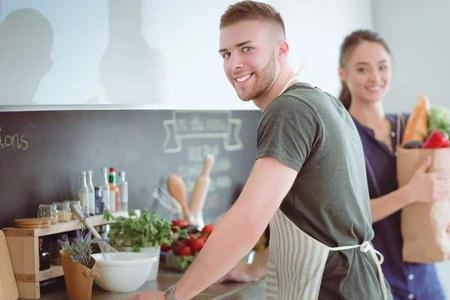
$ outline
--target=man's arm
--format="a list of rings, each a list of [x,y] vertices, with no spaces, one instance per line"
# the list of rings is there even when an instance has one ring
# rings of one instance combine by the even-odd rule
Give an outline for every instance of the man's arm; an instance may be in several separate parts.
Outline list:
[[[256,243],[292,185],[298,173],[273,158],[261,158],[256,161],[242,192],[233,206],[223,217],[209,238],[205,246],[191,266],[177,284],[176,295],[178,299],[190,299],[218,280],[236,265],[242,257],[246,255]]]
[[[224,216],[216,227],[196,259],[183,276],[178,283],[175,294],[179,300],[190,299],[218,280],[236,265],[253,247],[280,205],[285,196],[290,189],[297,175],[296,171],[274,159],[265,157],[257,160],[253,168],[241,194],[234,205]]]

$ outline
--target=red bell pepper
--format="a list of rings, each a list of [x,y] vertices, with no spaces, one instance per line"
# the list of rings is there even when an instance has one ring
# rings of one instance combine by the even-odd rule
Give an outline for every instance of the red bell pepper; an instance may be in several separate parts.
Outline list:
[[[438,129],[436,129],[429,135],[427,139],[424,143],[422,147],[422,148],[429,149],[448,147],[450,142],[449,141],[448,137],[445,133]]]

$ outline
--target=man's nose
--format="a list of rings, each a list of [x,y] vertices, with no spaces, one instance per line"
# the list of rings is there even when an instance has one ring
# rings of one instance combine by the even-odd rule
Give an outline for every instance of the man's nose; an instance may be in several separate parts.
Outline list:
[[[238,55],[232,55],[230,58],[229,65],[232,70],[238,69],[242,67],[243,66],[243,62],[241,57]]]

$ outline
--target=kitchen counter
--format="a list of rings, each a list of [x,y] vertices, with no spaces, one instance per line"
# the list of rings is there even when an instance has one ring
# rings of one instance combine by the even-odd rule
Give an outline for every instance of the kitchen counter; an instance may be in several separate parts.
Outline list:
[[[263,279],[262,281],[254,283],[227,283],[225,284],[217,283],[211,286],[199,295],[192,299],[197,300],[217,300],[221,299],[244,300],[259,300],[265,298],[265,283]],[[167,289],[170,285],[178,281],[181,276],[180,273],[160,269],[159,272],[157,281],[146,282],[138,291],[154,290],[156,289],[163,290]],[[137,291],[126,293],[117,293],[104,291],[102,290],[94,284],[92,300],[118,300],[127,299],[138,292]],[[45,300],[64,300],[69,298],[64,288],[58,291],[43,294],[40,299]]]

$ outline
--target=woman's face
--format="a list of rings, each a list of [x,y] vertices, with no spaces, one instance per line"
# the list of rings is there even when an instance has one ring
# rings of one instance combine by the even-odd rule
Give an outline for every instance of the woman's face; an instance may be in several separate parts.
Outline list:
[[[380,43],[364,41],[358,45],[348,57],[344,68],[340,68],[339,73],[340,79],[346,83],[352,96],[352,103],[357,102],[363,102],[359,104],[373,104],[381,101],[385,95],[389,86],[391,79],[391,58],[389,54]]]

